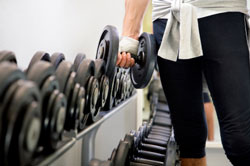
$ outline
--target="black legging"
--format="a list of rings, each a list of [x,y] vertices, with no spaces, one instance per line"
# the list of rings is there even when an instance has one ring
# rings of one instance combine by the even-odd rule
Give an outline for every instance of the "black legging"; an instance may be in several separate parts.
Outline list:
[[[162,84],[168,101],[171,112],[171,116],[174,128],[176,140],[180,147],[181,157],[188,158],[199,158],[205,156],[205,144],[207,136],[207,130],[202,99],[202,72],[204,72],[207,82],[216,110],[219,121],[221,135],[223,146],[226,152],[227,156],[234,165],[243,165],[250,164],[250,80],[249,53],[245,28],[245,16],[241,13],[227,13],[219,14],[199,19],[199,27],[202,46],[204,56],[197,58],[186,60],[178,60],[175,62],[158,57],[158,62]],[[167,20],[161,19],[157,19],[153,24],[156,41],[158,46],[160,46]]]

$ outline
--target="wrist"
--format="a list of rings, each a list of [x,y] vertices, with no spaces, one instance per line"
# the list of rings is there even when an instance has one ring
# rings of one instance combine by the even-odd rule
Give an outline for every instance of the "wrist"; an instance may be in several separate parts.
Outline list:
[[[138,48],[139,42],[139,41],[134,38],[126,36],[122,36],[120,39],[119,46],[119,52],[127,52],[132,54],[137,55]]]

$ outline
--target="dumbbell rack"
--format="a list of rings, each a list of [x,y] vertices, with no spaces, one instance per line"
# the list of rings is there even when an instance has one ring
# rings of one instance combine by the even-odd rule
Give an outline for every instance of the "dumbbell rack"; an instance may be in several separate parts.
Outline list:
[[[58,148],[54,153],[37,157],[31,164],[31,166],[35,166],[60,165],[72,165],[76,166],[79,165],[84,166],[88,166],[89,161],[94,157],[95,152],[95,144],[96,134],[98,130],[103,123],[104,122],[111,118],[118,112],[125,109],[129,103],[136,100],[136,94],[134,94],[128,99],[124,101],[117,106],[108,111],[101,111],[100,115],[101,115],[99,120],[82,131],[78,133],[75,131],[65,133],[63,137],[63,141],[58,145]],[[135,104],[135,108],[134,112],[136,110],[136,106]]]

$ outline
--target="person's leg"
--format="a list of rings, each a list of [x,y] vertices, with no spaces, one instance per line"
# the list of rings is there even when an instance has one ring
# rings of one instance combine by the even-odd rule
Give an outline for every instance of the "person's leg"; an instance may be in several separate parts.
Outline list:
[[[179,60],[176,62],[169,61],[162,58],[158,57],[158,62],[160,75],[162,84],[170,109],[171,113],[171,117],[174,129],[175,134],[175,138],[179,146],[182,164],[182,166],[190,166],[188,165],[197,166],[206,166],[205,151],[205,144],[207,136],[207,132],[203,105],[202,94],[202,58],[197,58],[189,60]],[[166,25],[166,21],[160,20],[154,21],[154,33],[158,46],[161,42],[163,33]]]
[[[202,46],[204,55],[203,59],[204,72],[208,85],[216,110],[219,122],[223,146],[230,161],[236,166],[249,165],[250,163],[250,81],[249,58],[249,53],[245,29],[244,15],[239,13],[225,13],[212,16],[199,20],[199,24]]]
[[[213,113],[214,115],[214,110],[213,103],[212,103],[208,93],[207,92],[203,92],[204,107],[206,118],[208,133],[208,138],[207,136],[208,141],[213,141],[214,139],[214,118]]]

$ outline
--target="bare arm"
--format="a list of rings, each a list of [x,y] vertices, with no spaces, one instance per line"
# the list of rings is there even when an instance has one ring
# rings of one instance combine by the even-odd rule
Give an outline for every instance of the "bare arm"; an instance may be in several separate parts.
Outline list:
[[[138,46],[136,44],[139,36],[142,22],[142,20],[148,4],[150,0],[125,0],[125,14],[123,22],[123,27],[122,36],[129,38],[125,39],[123,41],[125,40],[127,44],[123,44],[123,46],[132,45],[133,48],[136,48],[132,50],[136,50]],[[132,59],[130,53],[127,53],[126,49],[125,48],[125,52],[119,53],[118,52],[117,64],[118,66],[127,68],[133,66],[135,62],[133,58]],[[122,45],[120,41],[120,46]],[[131,39],[127,39],[130,38],[133,38]]]
[[[125,14],[123,22],[123,30],[122,35],[136,39],[138,39],[138,38],[140,31],[142,20],[148,4],[149,2],[149,0],[125,0]]]

